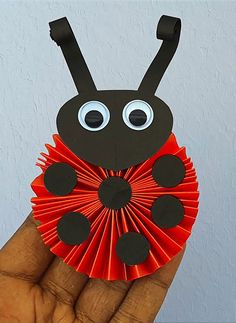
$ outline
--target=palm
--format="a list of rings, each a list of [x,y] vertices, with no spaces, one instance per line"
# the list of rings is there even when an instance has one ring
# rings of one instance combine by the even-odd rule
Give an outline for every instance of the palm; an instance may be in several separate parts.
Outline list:
[[[77,272],[51,253],[44,245],[36,229],[34,221],[31,214],[22,226],[2,249],[0,253],[0,323],[28,322],[53,323],[59,322],[63,323],[92,322],[100,323],[109,322],[152,322],[158,312],[177,269],[182,258],[183,251],[164,267],[152,275],[132,282],[115,281],[111,282],[99,279],[90,279],[86,276]]]
[[[65,304],[61,304],[57,302],[56,296],[43,291],[38,284],[32,284],[26,281],[19,279],[10,278],[5,276],[6,277],[1,277],[0,285],[1,291],[1,309],[0,320],[2,323],[13,322],[11,323],[18,322],[61,322],[69,322],[73,322],[74,314],[73,308],[69,305]]]

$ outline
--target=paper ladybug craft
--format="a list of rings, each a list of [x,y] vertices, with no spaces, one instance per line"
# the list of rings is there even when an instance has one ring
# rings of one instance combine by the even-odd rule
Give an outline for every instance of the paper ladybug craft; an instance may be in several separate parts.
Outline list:
[[[181,19],[162,15],[157,26],[157,38],[163,40],[160,48],[142,80],[137,90],[97,90],[71,28],[66,18],[62,18],[49,23],[51,37],[61,49],[79,94],[68,101],[59,110],[56,121],[58,133],[53,135],[54,145],[45,144],[49,153],[42,153],[36,164],[43,172],[32,181],[31,186],[36,196],[31,199],[34,218],[41,223],[37,226],[44,242],[52,252],[77,271],[86,274],[90,277],[111,280],[133,280],[152,273],[170,261],[183,247],[190,234],[197,215],[199,195],[197,177],[192,161],[186,154],[186,148],[178,146],[175,136],[172,132],[173,120],[171,111],[167,104],[154,94],[178,46],[181,28]]]

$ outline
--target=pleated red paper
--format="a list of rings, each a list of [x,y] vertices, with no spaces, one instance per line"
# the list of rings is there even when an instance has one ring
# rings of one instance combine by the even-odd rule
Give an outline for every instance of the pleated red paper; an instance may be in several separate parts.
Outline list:
[[[143,163],[122,171],[111,171],[93,165],[78,158],[63,142],[58,134],[54,134],[53,139],[56,147],[46,144],[48,154],[40,153],[46,159],[38,158],[41,163],[36,163],[42,170],[41,174],[33,180],[31,186],[36,195],[31,199],[34,218],[42,223],[37,227],[45,244],[49,246],[52,253],[62,258],[64,262],[73,267],[79,272],[85,273],[90,277],[111,280],[132,280],[152,273],[165,264],[182,249],[190,234],[197,215],[199,193],[196,173],[190,158],[186,157],[186,151],[184,147],[180,148],[177,143],[174,134],[171,134],[164,146],[153,156]],[[126,265],[119,259],[115,248],[118,238],[124,233],[130,231],[140,232],[148,239],[151,249],[146,261],[141,264],[132,266]],[[77,185],[71,193],[65,196],[55,196],[46,190],[43,179],[46,168],[54,162],[66,162],[76,170],[78,180]],[[152,220],[150,209],[154,201],[163,194],[171,194],[180,199],[184,206],[185,214],[180,224],[173,228],[163,229],[157,226]],[[158,186],[152,177],[152,166],[158,157],[165,154],[172,154],[178,156],[184,163],[186,170],[185,178],[181,184],[173,188],[165,188]],[[132,194],[130,202],[124,207],[118,210],[111,210],[102,205],[98,197],[98,188],[102,181],[109,176],[120,176],[127,180],[131,186]],[[61,241],[57,234],[57,223],[65,213],[74,211],[80,212],[88,218],[91,224],[91,230],[88,239],[79,245],[68,245]]]

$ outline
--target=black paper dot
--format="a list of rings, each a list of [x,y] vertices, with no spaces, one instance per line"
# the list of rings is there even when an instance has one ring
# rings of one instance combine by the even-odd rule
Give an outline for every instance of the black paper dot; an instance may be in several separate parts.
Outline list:
[[[74,169],[69,165],[65,163],[54,163],[47,168],[44,175],[44,183],[47,190],[53,194],[61,196],[69,194],[73,189],[75,186],[77,182],[77,175]]]
[[[145,124],[147,120],[147,116],[145,112],[143,110],[139,109],[136,109],[132,111],[131,112],[129,115],[129,121],[135,126],[140,126]]]
[[[162,228],[169,228],[174,227],[180,223],[183,219],[184,215],[184,208],[182,202],[177,198],[171,195],[164,195],[160,197],[154,202],[151,212],[152,214],[153,220],[155,224]]]
[[[98,128],[103,122],[103,116],[99,111],[95,110],[90,110],[85,116],[85,121],[88,126],[92,128]]]
[[[90,231],[90,223],[88,219],[82,214],[77,212],[71,212],[64,215],[63,216],[59,221],[57,225],[57,232],[60,240],[67,244],[72,245],[80,244],[88,238]]]
[[[120,177],[116,176],[112,176],[105,179],[101,184],[99,188],[98,193],[100,199],[104,206],[105,206],[111,209],[118,209],[124,207],[129,201],[131,197],[131,189],[130,185],[127,181]]]
[[[133,232],[129,232],[124,234],[118,239],[116,247],[116,251],[118,255],[122,262],[128,265],[136,265],[145,261],[148,256],[150,248],[150,245],[148,241],[141,233]]]
[[[181,159],[174,155],[172,155],[168,154],[168,155],[161,156],[161,157],[157,159],[153,167],[152,171],[152,175],[155,180],[160,186],[167,187],[172,187],[176,186],[182,182],[185,176],[185,167]]]

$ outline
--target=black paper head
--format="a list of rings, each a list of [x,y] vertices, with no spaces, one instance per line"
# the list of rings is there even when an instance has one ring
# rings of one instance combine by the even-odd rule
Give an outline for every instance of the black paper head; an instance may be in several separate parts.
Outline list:
[[[67,146],[79,157],[95,165],[114,170],[121,170],[140,163],[152,156],[167,140],[172,130],[173,120],[169,107],[160,99],[154,95],[157,87],[166,69],[174,54],[178,44],[181,26],[180,19],[163,15],[159,22],[157,30],[157,38],[163,40],[162,45],[146,73],[137,91],[124,90],[98,91],[94,83],[71,28],[66,18],[59,19],[50,23],[51,36],[61,48],[76,86],[79,94],[63,105],[57,116],[57,126],[59,134]]]

